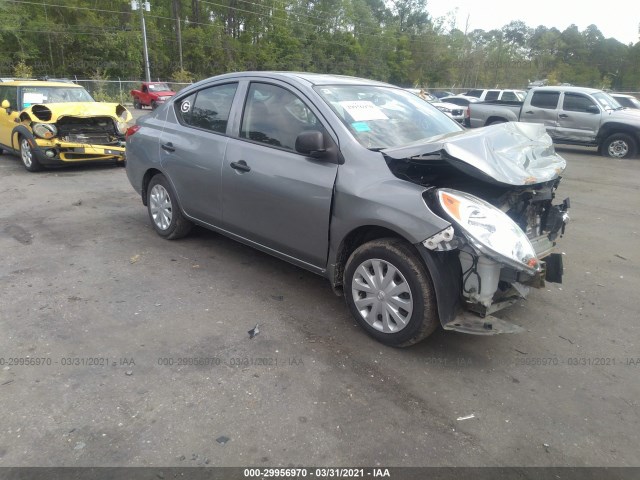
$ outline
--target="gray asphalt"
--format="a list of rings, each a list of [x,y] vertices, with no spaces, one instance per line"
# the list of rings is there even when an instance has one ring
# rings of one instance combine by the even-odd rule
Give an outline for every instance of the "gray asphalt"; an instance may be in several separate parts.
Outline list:
[[[0,426],[0,464],[7,466],[281,466],[293,465],[374,466],[638,466],[640,374],[637,309],[640,161],[604,159],[589,149],[559,149],[569,162],[559,197],[570,196],[572,222],[558,249],[565,254],[565,284],[548,286],[499,316],[525,327],[525,334],[479,337],[439,331],[420,345],[403,350],[384,347],[366,336],[351,318],[342,298],[336,297],[324,279],[200,228],[183,241],[164,241],[154,233],[142,203],[128,183],[124,169],[113,166],[74,167],[35,174],[26,172],[16,157],[0,155],[0,252],[0,395],[3,411]],[[247,332],[258,323],[260,333],[251,340]]]

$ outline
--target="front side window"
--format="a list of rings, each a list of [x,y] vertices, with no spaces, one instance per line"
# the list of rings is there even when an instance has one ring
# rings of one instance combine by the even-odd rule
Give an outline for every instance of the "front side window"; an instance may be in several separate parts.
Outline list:
[[[242,120],[240,136],[246,139],[261,143],[294,151],[297,136],[304,131],[313,130],[324,132],[324,128],[311,110],[300,98],[284,88],[275,85],[263,83],[252,83],[249,89]]]
[[[587,112],[588,107],[595,106],[594,102],[586,96],[578,94],[572,93],[565,93],[563,103],[563,109],[566,111],[583,112]]]
[[[381,149],[406,145],[426,140],[439,135],[463,130],[459,124],[427,102],[404,90],[390,87],[366,85],[324,85],[315,87],[316,91],[333,110],[359,143],[368,149]]]
[[[194,127],[218,133],[226,133],[229,115],[237,87],[237,83],[232,83],[206,88],[176,101],[175,105],[177,114],[182,123]]]
[[[17,87],[13,86],[0,86],[0,103],[6,100],[10,103],[10,108],[15,110],[17,107]]]
[[[560,94],[559,92],[545,91],[538,91],[533,93],[531,100],[531,105],[538,108],[549,109],[556,109],[558,102]]]

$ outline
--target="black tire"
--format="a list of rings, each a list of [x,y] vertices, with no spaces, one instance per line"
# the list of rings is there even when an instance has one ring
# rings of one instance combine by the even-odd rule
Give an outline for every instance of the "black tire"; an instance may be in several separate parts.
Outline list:
[[[603,156],[614,158],[625,159],[636,156],[638,149],[637,143],[632,136],[624,133],[615,133],[617,134],[610,135],[603,143],[600,151]]]
[[[149,216],[153,226],[157,233],[162,237],[171,240],[182,238],[187,235],[193,226],[191,222],[185,218],[178,203],[177,197],[174,192],[165,176],[161,174],[156,174],[151,180],[147,188],[147,203]]]
[[[135,109],[142,109],[142,106],[138,98],[136,96],[133,101],[134,110]]]
[[[19,147],[20,157],[24,166],[27,171],[32,172],[36,172],[41,170],[42,166],[38,160],[33,150],[27,137],[21,136],[18,138],[19,143]]]
[[[385,238],[368,242],[357,248],[348,259],[345,270],[343,287],[346,301],[351,313],[362,328],[372,337],[384,344],[396,347],[406,347],[419,342],[434,332],[440,323],[438,318],[434,291],[431,279],[425,267],[412,246],[400,239]],[[377,262],[384,279],[390,279],[389,283],[379,291],[375,294],[358,291],[358,285],[362,285],[362,268],[370,272],[374,271],[374,264],[369,271],[367,262]],[[385,331],[385,316],[388,325],[393,327],[389,304],[397,304],[398,300],[406,302],[408,297],[412,304],[411,313],[399,307],[396,312],[399,317],[405,316],[404,324],[393,322],[397,331]],[[374,307],[362,305],[372,301],[377,303],[377,299],[384,304],[383,311],[370,320],[365,319],[363,315],[371,315]],[[409,288],[409,293],[402,293],[393,297],[390,290],[405,286]],[[356,305],[356,301],[362,301],[361,306],[363,314]],[[397,272],[391,273],[390,267],[396,268]]]
[[[157,105],[156,101],[152,101],[151,106],[152,110],[155,110],[157,108],[158,104]]]

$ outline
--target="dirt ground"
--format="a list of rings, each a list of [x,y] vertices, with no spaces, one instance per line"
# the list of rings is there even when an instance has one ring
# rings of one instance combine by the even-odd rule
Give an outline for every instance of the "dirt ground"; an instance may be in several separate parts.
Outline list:
[[[571,223],[558,249],[565,253],[565,284],[551,284],[499,315],[527,329],[523,334],[482,337],[438,331],[424,343],[406,350],[379,345],[354,324],[343,299],[335,296],[326,280],[201,228],[184,240],[168,242],[155,235],[141,201],[129,184],[124,169],[113,166],[74,167],[33,174],[25,171],[16,157],[0,155],[0,396],[3,405],[0,426],[0,464],[6,466],[325,466],[638,466],[640,375],[638,329],[640,161],[604,159],[589,149],[558,149],[569,162],[559,195],[571,197]],[[252,340],[247,333],[258,323],[260,333]]]

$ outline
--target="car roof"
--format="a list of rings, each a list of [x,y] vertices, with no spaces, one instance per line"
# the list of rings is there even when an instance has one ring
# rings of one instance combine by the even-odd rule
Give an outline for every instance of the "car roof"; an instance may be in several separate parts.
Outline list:
[[[254,77],[260,77],[293,81],[306,84],[310,86],[323,85],[363,85],[382,86],[400,88],[389,84],[367,79],[349,76],[311,73],[303,72],[275,71],[247,71],[245,72],[238,72],[225,74],[207,79],[208,80],[229,78]]]
[[[585,93],[595,93],[602,92],[602,90],[591,88],[586,87],[568,86],[545,86],[541,87],[535,87],[535,91],[560,91],[564,92]]]
[[[29,80],[18,80],[16,81],[12,81],[4,82],[0,83],[0,85],[17,86],[35,86],[56,87],[81,88],[81,86],[70,82],[65,82]]]
[[[637,98],[634,96],[629,94],[617,93],[611,93],[610,91],[610,95],[614,97],[634,98]]]

